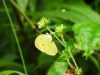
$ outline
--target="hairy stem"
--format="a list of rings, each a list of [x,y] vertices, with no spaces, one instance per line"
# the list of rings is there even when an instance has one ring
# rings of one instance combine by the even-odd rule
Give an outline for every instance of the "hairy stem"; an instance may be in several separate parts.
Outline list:
[[[78,67],[74,58],[72,54],[71,50],[68,50],[69,53],[71,57],[76,68],[78,68]]]
[[[48,26],[47,27],[47,28],[50,32],[53,36],[54,35],[55,38],[65,47],[65,46],[61,40],[50,30]]]

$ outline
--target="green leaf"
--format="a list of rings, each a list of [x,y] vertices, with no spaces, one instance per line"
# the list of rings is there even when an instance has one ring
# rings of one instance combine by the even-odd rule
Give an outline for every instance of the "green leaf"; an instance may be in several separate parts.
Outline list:
[[[16,54],[12,53],[5,53],[7,54],[3,57],[2,58],[0,61],[3,60],[12,61],[18,58],[18,56]]]
[[[99,23],[100,24],[99,18],[100,20],[100,15],[96,12],[92,10],[93,9],[88,6],[88,5],[81,3],[71,3],[64,5],[64,6],[71,11],[76,12],[82,15],[88,19],[93,22]],[[81,19],[81,18],[80,17],[80,19]]]
[[[47,11],[43,12],[43,16],[44,15],[48,17],[51,16],[56,18],[60,18],[64,20],[69,20],[76,23],[79,22],[91,21],[89,19],[82,15],[76,12],[70,11],[63,12],[60,10],[56,10],[54,11]],[[55,15],[56,14],[58,15]],[[80,20],[80,18],[81,18],[81,19]]]
[[[69,54],[68,50],[72,51],[74,48],[73,44],[73,40],[71,38],[67,43],[66,48],[62,53],[62,54],[59,59],[59,61],[65,61],[70,58],[70,54]]]
[[[100,64],[96,58],[92,56],[89,56],[89,58],[94,64],[99,71],[100,69]]]
[[[5,20],[1,20],[1,22],[0,22],[2,25],[0,27],[0,33],[1,31],[0,36],[2,36],[2,38],[0,38],[1,39],[0,43],[1,41],[1,46],[3,49],[1,50],[7,50],[8,52],[6,53],[8,53],[10,52],[8,51],[13,52],[16,50],[15,41],[13,37],[13,33],[11,32],[11,28],[9,28],[10,24],[6,23],[6,18],[5,16]],[[5,41],[6,44],[5,45],[3,44]],[[7,47],[2,47],[5,46]],[[3,17],[2,15],[1,17]],[[4,25],[4,23],[5,23],[5,24]]]
[[[58,60],[59,61],[65,61],[70,58],[70,55],[66,49],[62,52],[62,53]]]
[[[3,57],[1,58],[0,63],[0,67],[5,67],[6,65],[6,68],[10,69],[23,71],[23,66],[19,63],[13,61],[18,58],[17,55],[13,54],[14,53],[10,53],[8,54],[7,54]],[[15,69],[15,67],[16,67],[16,68]]]
[[[22,75],[26,75],[18,71],[10,70],[6,70],[1,72],[0,71],[0,75],[6,75],[15,74]]]
[[[64,75],[64,74],[66,71],[68,67],[68,66],[67,62],[60,62],[56,61],[52,66],[48,72],[47,75]]]
[[[66,50],[72,50],[74,48],[73,43],[73,39],[69,39],[66,46]]]
[[[20,64],[16,62],[4,60],[0,60],[0,67],[5,67],[6,65],[6,69],[7,68],[15,70],[18,70],[23,71],[23,66]],[[15,67],[16,67],[16,68],[15,69]]]
[[[29,5],[31,11],[35,11],[36,9],[37,0],[27,0],[29,1],[28,5]]]
[[[88,56],[92,53],[93,53],[94,50],[99,50],[100,48],[100,28],[99,24],[98,24],[91,22],[84,22],[82,23],[78,23],[73,26],[72,29],[75,35],[76,43],[78,45],[79,49],[84,50],[85,50],[85,51],[84,55],[87,56]]]
[[[41,69],[46,69],[58,58],[50,56],[44,53],[40,53],[39,57],[38,58],[39,65],[37,66],[43,68]],[[45,59],[44,60],[44,58],[45,58]]]
[[[69,1],[65,3],[60,3],[62,2],[58,3],[60,2],[56,3],[58,2],[53,3],[49,3],[46,7],[46,11],[50,11],[52,12],[50,13],[45,14],[48,15],[52,15],[50,14],[53,13],[52,16],[56,17],[54,16],[56,16],[63,19],[67,19],[71,21],[76,23],[77,22],[89,22],[87,21],[95,22],[100,24],[100,20],[99,22],[100,18],[100,15],[96,12],[94,10],[93,11],[91,7],[86,4],[82,1],[78,1],[78,4],[77,1],[71,2],[73,1]],[[66,12],[62,12],[63,8],[65,11]],[[54,11],[55,10],[52,11],[52,9],[54,9],[56,10]],[[55,11],[56,11],[58,11],[56,14]]]
[[[28,0],[16,0],[16,1],[21,9],[21,10],[25,11],[28,3]]]

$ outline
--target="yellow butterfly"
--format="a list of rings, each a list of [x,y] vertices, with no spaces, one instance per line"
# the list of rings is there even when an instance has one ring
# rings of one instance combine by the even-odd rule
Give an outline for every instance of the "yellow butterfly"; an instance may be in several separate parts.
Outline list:
[[[49,55],[53,56],[57,54],[58,50],[55,44],[52,40],[52,37],[48,34],[41,34],[38,36],[37,37],[35,40],[35,44],[36,48],[45,53]]]

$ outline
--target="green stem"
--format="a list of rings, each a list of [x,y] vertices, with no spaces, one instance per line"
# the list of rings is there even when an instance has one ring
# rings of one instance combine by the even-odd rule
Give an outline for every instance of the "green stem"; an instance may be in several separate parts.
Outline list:
[[[66,46],[66,43],[64,39],[63,35],[61,35],[61,38],[65,46]]]
[[[70,67],[73,69],[74,67],[70,62],[68,58],[67,61]]]
[[[55,38],[65,47],[65,46],[61,40],[52,32],[48,26],[46,28],[49,30],[52,35],[54,35]]]
[[[48,25],[47,28],[51,32],[51,34],[53,34],[55,38],[56,37],[57,40],[66,48],[66,43],[65,40],[64,40],[63,35],[61,35],[62,41],[49,29]],[[78,68],[78,66],[77,65],[74,58],[70,50],[67,51],[68,51],[73,61],[74,65]],[[69,62],[69,60],[66,61],[69,63],[69,66],[72,68],[73,68],[72,64]],[[62,42],[63,41],[63,42]]]
[[[20,12],[29,23],[34,30],[36,27],[32,22],[27,16],[20,8],[13,0],[10,0],[10,1],[15,8]]]
[[[9,20],[11,24],[11,25],[15,38],[18,48],[22,61],[24,69],[26,75],[28,75],[27,71],[24,60],[23,56],[19,42],[16,32],[14,28],[13,22],[12,21],[8,10],[6,4],[4,0],[2,0],[7,13]]]
[[[78,67],[74,58],[71,52],[71,50],[68,50],[69,53],[72,59],[74,64],[76,67],[77,69]]]
[[[69,53],[72,59],[75,66],[78,67],[72,54],[71,50],[68,50]],[[66,45],[66,43],[64,39],[63,35],[61,35],[62,40],[65,45]]]

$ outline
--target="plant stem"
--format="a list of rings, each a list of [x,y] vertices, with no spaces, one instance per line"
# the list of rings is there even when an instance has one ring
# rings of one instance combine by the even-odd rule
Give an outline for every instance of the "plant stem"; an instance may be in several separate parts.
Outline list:
[[[72,59],[75,66],[78,67],[72,54],[70,50],[68,50],[69,53]],[[66,47],[66,43],[62,34],[61,37],[62,40]],[[68,59],[67,61],[69,64],[72,69],[73,67],[69,61]]]
[[[65,46],[66,46],[66,43],[64,39],[63,35],[61,35],[61,38]]]
[[[4,0],[2,0],[7,13],[9,20],[11,24],[11,25],[15,38],[18,48],[22,61],[24,69],[26,75],[28,75],[27,71],[24,60],[21,48],[19,42],[16,32],[14,28],[13,22],[12,21],[8,10],[6,4]]]
[[[68,50],[69,53],[73,61],[74,65],[78,68],[78,67],[72,54],[71,50]],[[61,38],[63,42],[65,45],[66,47],[66,43],[64,39],[63,35],[61,35]],[[69,61],[68,59],[67,61],[72,69],[72,67],[73,67]]]
[[[13,0],[10,0],[10,1],[15,8],[20,12],[29,23],[34,30],[36,27],[32,22],[27,16],[20,8]]]
[[[74,64],[76,67],[77,69],[78,67],[74,58],[71,52],[71,50],[68,50],[69,53],[72,59]]]
[[[55,38],[65,47],[65,46],[61,40],[52,32],[48,26],[46,28],[49,30],[52,35],[54,35]]]
[[[68,58],[67,61],[70,67],[73,69],[74,67],[70,62]]]
[[[66,48],[66,43],[65,40],[64,40],[63,35],[61,35],[62,41],[50,29],[48,26],[46,27],[51,32],[51,34],[53,34],[55,38],[56,37],[57,40]],[[73,62],[77,69],[79,67],[77,66],[76,62],[70,50],[68,50],[69,53],[73,61]],[[71,68],[74,68],[71,63],[69,62],[69,60],[66,61],[68,62],[69,65]],[[64,41],[62,42],[62,41]]]

